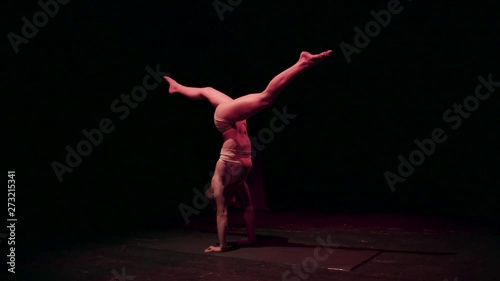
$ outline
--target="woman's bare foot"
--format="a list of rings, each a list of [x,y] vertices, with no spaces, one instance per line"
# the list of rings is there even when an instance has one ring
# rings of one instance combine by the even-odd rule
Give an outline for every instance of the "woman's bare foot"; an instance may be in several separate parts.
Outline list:
[[[173,79],[167,76],[162,77],[169,83],[169,94],[170,94],[178,93],[179,87],[180,89],[180,84],[178,83]]]
[[[329,50],[318,54],[312,54],[308,52],[305,51],[300,54],[299,63],[303,66],[307,68],[311,67],[319,63],[329,57],[333,50]]]

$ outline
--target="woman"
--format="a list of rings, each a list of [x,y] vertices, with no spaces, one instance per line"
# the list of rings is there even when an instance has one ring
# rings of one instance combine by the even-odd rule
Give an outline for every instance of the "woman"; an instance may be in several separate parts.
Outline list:
[[[214,202],[217,213],[217,229],[219,241],[219,246],[210,246],[204,252],[222,252],[227,250],[227,207],[234,203],[234,197],[237,196],[241,199],[244,212],[244,217],[248,233],[248,239],[237,241],[241,246],[255,242],[256,234],[254,219],[254,212],[248,187],[245,181],[252,167],[251,154],[251,143],[247,134],[246,119],[267,108],[274,103],[278,96],[287,85],[299,74],[329,57],[332,51],[331,50],[315,55],[305,52],[301,53],[298,61],[293,65],[272,79],[265,90],[260,93],[250,94],[234,99],[211,87],[200,88],[188,87],[182,85],[166,75],[164,79],[169,83],[169,94],[179,93],[193,100],[207,100],[215,107],[214,120],[216,128],[221,132],[223,139],[223,144],[210,186],[205,195]]]

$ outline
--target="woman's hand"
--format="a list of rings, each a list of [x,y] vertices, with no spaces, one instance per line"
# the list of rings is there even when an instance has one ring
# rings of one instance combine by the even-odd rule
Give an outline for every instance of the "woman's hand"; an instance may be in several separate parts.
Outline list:
[[[210,252],[223,252],[224,250],[219,246],[211,246],[204,250],[205,253]]]

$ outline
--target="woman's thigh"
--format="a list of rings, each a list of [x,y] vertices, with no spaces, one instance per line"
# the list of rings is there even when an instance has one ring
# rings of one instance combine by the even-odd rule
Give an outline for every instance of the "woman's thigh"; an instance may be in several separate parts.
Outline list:
[[[247,119],[252,116],[258,113],[268,107],[270,103],[263,94],[259,93],[255,93],[253,94],[249,94],[230,101],[221,103],[216,109],[215,112],[218,117],[228,121],[229,122],[236,122]]]
[[[250,172],[251,168],[251,161],[238,161],[232,162],[219,160],[216,166],[214,174],[219,180],[223,187],[227,187],[233,185],[237,185],[245,180]]]
[[[252,205],[252,201],[248,186],[245,180],[242,183],[238,184],[237,189],[236,187],[237,194],[239,198],[241,201],[241,203],[244,208],[251,207]]]

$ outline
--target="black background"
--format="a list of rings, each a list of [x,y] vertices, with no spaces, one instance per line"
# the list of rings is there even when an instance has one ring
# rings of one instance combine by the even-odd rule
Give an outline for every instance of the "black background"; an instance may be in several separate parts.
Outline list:
[[[109,109],[112,102],[142,83],[146,66],[158,66],[181,83],[196,87],[211,86],[234,97],[263,90],[273,77],[296,61],[301,51],[320,52],[332,48],[333,54],[329,60],[303,74],[288,87],[274,106],[298,116],[264,148],[262,161],[267,202],[273,210],[305,209],[339,213],[375,212],[380,213],[442,215],[495,224],[499,209],[498,142],[498,89],[455,131],[443,119],[443,112],[473,93],[480,75],[499,81],[497,53],[499,44],[497,10],[491,3],[446,3],[438,1],[403,1],[404,11],[393,16],[390,24],[348,63],[338,45],[343,42],[353,45],[354,26],[362,28],[373,19],[369,11],[386,9],[387,1],[244,1],[220,21],[211,1],[109,1],[105,3],[74,0],[60,7],[59,13],[15,54],[8,40],[4,37],[2,92],[7,110],[7,123],[4,133],[7,170],[16,170],[16,203],[21,251],[29,244],[53,247],[55,241],[71,243],[112,234],[133,232],[154,228],[166,228],[185,224],[177,206],[182,202],[192,206],[193,188],[201,189],[208,182],[220,149],[221,137],[213,125],[213,110],[209,104],[167,94],[168,84],[163,82],[122,121]],[[403,183],[398,183],[392,193],[383,175],[386,170],[397,173],[398,155],[406,157],[416,148],[414,139],[430,138],[432,129],[443,128],[449,138]],[[59,183],[51,165],[54,160],[64,164],[67,144],[74,148],[83,138],[82,129],[95,129],[103,118],[111,118],[117,129],[105,136],[102,143]],[[3,4],[6,32],[21,33],[23,15],[29,18],[41,8],[37,4],[8,1]],[[271,108],[248,120],[249,134],[255,137],[274,115]]]

